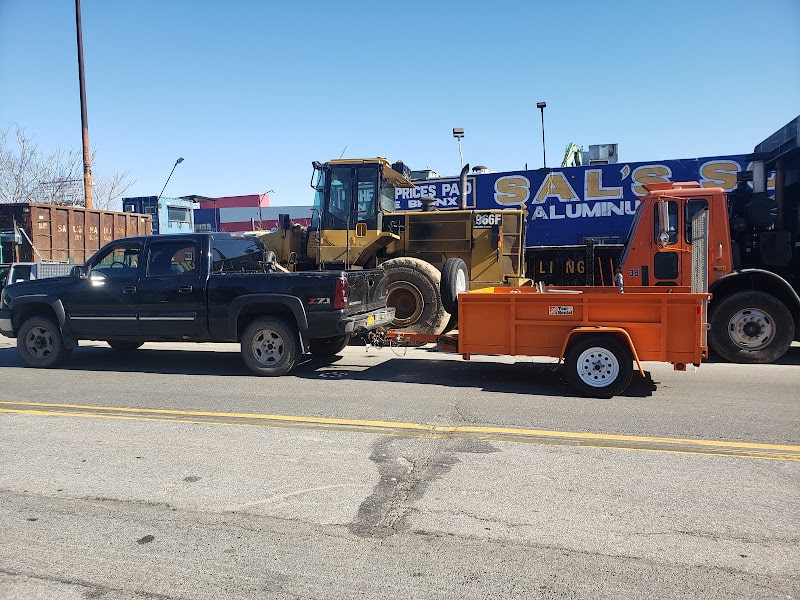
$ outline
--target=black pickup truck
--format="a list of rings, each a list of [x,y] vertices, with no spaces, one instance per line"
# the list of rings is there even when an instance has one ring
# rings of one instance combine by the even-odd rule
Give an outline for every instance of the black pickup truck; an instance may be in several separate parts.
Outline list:
[[[245,366],[258,375],[275,376],[290,372],[303,352],[330,356],[343,350],[353,334],[390,324],[395,309],[385,307],[386,287],[383,270],[283,272],[274,264],[274,255],[260,244],[258,238],[224,233],[199,233],[134,237],[111,242],[68,276],[15,283],[4,288],[0,297],[0,334],[15,339],[22,359],[30,366],[48,368],[62,363],[81,340],[100,340],[119,351],[131,351],[150,341],[239,342]]]

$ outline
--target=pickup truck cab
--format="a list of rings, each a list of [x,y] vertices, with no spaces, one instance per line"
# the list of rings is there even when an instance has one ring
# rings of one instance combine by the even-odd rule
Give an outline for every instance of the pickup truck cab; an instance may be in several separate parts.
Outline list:
[[[102,248],[83,265],[73,267],[69,276],[14,283],[4,288],[0,297],[0,334],[16,339],[21,358],[30,366],[46,368],[61,364],[82,339],[106,341],[114,350],[131,351],[148,341],[239,342],[246,367],[258,375],[274,376],[289,373],[302,353],[332,355],[342,351],[353,334],[390,324],[395,311],[385,306],[386,290],[383,270],[326,271],[289,273],[276,270],[273,253],[266,251],[257,238],[223,232],[132,237],[114,241]]]

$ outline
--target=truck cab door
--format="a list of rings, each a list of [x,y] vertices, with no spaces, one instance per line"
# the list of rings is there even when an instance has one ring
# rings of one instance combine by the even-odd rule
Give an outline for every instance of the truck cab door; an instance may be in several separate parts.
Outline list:
[[[650,271],[651,281],[642,285],[669,286],[681,285],[681,278],[682,266],[681,255],[686,252],[680,230],[680,222],[681,218],[678,201],[671,199],[663,199],[654,205],[654,251],[651,257]]]
[[[140,254],[142,244],[138,241],[119,241],[92,259],[91,263],[86,266],[86,277],[74,277],[67,285],[62,297],[67,323],[75,337],[86,339],[105,339],[110,336],[136,336],[140,334],[136,306],[136,296]]]
[[[141,335],[153,339],[161,338],[202,337],[206,332],[205,283],[205,261],[201,255],[201,242],[191,237],[185,237],[180,239],[154,240],[148,241],[145,265],[138,284],[137,305]]]

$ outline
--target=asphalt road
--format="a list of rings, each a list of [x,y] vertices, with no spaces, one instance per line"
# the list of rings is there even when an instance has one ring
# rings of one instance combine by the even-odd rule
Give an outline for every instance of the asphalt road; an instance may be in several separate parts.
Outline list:
[[[637,378],[627,394],[607,401],[575,397],[550,361],[477,356],[470,361],[426,349],[348,348],[338,359],[306,361],[287,377],[268,379],[250,376],[233,345],[148,344],[132,354],[118,354],[99,344],[82,345],[65,369],[42,371],[22,367],[12,341],[0,337],[0,598],[84,599],[183,598],[800,598],[800,347],[795,346],[778,365],[745,366],[711,362],[682,374],[665,365],[646,363],[651,379]]]

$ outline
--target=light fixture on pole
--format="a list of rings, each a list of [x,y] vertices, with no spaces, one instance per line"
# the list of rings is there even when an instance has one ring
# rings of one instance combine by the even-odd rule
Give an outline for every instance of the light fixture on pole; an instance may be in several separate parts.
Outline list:
[[[544,116],[544,109],[546,106],[546,102],[537,102],[536,106],[541,112],[542,133],[543,155],[543,165],[546,169],[546,160],[545,139]]]
[[[172,169],[159,195],[158,194],[158,199],[159,201],[174,171],[178,164],[182,163],[184,161],[183,157],[179,157],[176,161],[172,168]]]
[[[461,141],[464,137],[464,128],[453,128],[452,133],[453,131],[453,137],[458,140],[458,145],[461,165],[462,169],[464,164],[462,150]]]

